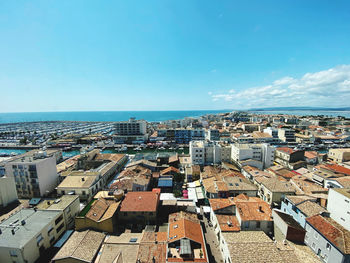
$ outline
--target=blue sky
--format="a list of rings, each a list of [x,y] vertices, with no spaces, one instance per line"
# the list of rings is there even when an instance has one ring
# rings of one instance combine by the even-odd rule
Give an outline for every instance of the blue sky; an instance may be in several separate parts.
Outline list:
[[[176,110],[199,109],[241,109],[253,107],[288,106],[349,106],[350,92],[350,1],[291,0],[281,1],[208,1],[204,0],[114,1],[63,0],[55,1],[44,0],[40,1],[0,1],[0,112],[95,110]]]

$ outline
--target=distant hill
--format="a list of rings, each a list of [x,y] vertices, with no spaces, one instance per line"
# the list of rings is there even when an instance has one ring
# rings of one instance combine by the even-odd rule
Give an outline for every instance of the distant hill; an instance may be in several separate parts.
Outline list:
[[[350,111],[350,107],[331,108],[323,107],[271,107],[269,108],[253,108],[248,110],[251,111],[301,111],[305,110],[310,111]]]

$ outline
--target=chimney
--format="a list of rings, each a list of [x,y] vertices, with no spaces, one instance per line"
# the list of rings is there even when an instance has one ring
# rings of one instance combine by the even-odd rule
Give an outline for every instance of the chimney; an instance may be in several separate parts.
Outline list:
[[[263,208],[262,210],[262,206],[259,206],[259,212],[264,213]]]

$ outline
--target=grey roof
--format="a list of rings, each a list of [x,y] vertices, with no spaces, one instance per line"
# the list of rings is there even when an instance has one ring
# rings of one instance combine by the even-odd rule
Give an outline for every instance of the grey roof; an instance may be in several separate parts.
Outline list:
[[[32,239],[36,237],[42,230],[52,222],[54,218],[62,213],[59,211],[39,210],[36,212],[32,209],[22,209],[13,215],[9,218],[0,223],[0,228],[2,232],[0,236],[0,247],[21,248],[26,244]],[[20,224],[22,220],[25,220],[25,225]],[[14,228],[4,227],[10,225],[14,226]],[[15,231],[15,235],[12,234],[12,229],[16,230]]]

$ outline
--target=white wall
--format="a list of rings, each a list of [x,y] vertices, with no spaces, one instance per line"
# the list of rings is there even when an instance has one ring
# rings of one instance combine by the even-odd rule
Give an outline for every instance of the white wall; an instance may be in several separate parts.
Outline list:
[[[18,200],[16,187],[15,182],[13,177],[0,177],[0,206],[2,206],[4,207],[13,202],[17,200]]]
[[[333,189],[329,189],[328,198],[327,209],[330,213],[330,217],[333,219],[345,228],[350,231],[350,198],[343,195],[343,194],[339,193]]]

